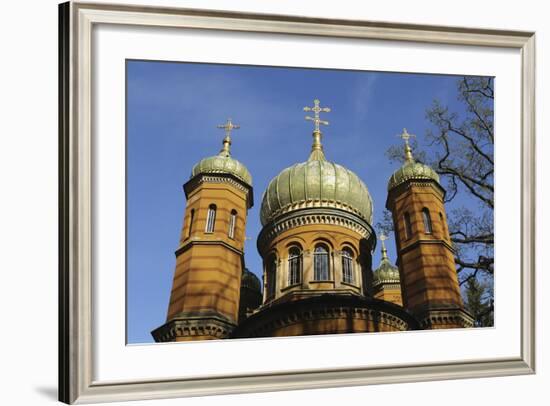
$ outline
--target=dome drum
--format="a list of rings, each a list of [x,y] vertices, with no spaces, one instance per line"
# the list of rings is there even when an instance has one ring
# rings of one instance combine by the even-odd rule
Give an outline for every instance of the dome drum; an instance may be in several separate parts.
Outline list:
[[[346,228],[358,234],[362,242],[368,247],[369,251],[375,248],[376,244],[376,238],[375,233],[371,225],[362,218],[355,214],[341,209],[326,207],[321,210],[314,208],[307,208],[290,211],[280,215],[277,219],[262,228],[257,240],[257,247],[260,255],[264,256],[269,248],[271,242],[281,234],[292,229],[297,229],[302,226],[313,225],[334,225]]]

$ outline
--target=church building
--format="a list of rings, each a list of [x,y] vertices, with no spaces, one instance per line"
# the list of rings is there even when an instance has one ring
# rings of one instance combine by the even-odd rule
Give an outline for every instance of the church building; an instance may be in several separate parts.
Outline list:
[[[373,203],[367,187],[359,176],[344,166],[327,160],[323,149],[321,126],[329,123],[320,118],[321,113],[331,111],[315,99],[313,107],[304,107],[314,125],[312,146],[308,159],[284,169],[270,181],[262,196],[260,214],[262,229],[257,238],[257,248],[263,260],[263,283],[244,266],[245,230],[248,210],[254,205],[252,177],[247,168],[231,156],[231,132],[239,127],[229,119],[221,128],[225,130],[222,150],[216,155],[202,159],[193,167],[190,179],[183,187],[187,201],[179,245],[175,252],[176,263],[166,322],[151,333],[158,342],[238,338],[267,337],[473,327],[473,321],[462,302],[444,205],[445,192],[435,170],[414,160],[408,140],[410,136],[405,129],[402,136],[405,142],[403,165],[389,176],[386,207],[392,214],[397,252],[397,267],[392,264],[385,246],[386,236],[380,235],[382,260],[373,271],[372,257],[377,239],[373,226]]]

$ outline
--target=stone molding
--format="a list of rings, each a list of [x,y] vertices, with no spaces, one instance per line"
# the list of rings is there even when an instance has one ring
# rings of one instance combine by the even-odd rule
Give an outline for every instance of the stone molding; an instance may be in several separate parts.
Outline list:
[[[394,202],[395,198],[408,190],[412,187],[430,188],[434,189],[439,196],[442,201],[444,200],[446,193],[445,189],[437,182],[433,180],[409,180],[402,183],[389,191],[387,196],[386,203],[386,208],[391,211],[390,202]]]
[[[219,239],[211,240],[207,240],[193,239],[193,238],[186,241],[175,250],[176,257],[180,255],[195,245],[211,245],[222,246],[230,250],[239,255],[244,256],[244,252],[236,248],[224,241]]]
[[[323,207],[324,208],[309,208],[292,211],[272,221],[262,228],[257,241],[257,246],[260,253],[264,255],[269,243],[276,237],[286,231],[297,227],[309,225],[337,225],[355,231],[370,242],[373,249],[376,243],[374,230],[370,224],[357,215],[342,210]]]
[[[236,326],[236,324],[222,316],[216,315],[201,315],[194,313],[181,313],[151,332],[151,333],[156,342],[170,342],[175,341],[179,337],[206,336],[211,336],[220,339],[228,338]]]
[[[474,326],[474,321],[471,315],[463,309],[459,308],[453,309],[436,309],[430,310],[421,315],[417,316],[422,329],[430,329],[439,325],[458,325],[462,328],[470,328]]]
[[[273,330],[282,328],[301,322],[336,319],[351,319],[367,320],[388,325],[397,331],[415,330],[419,328],[416,319],[401,307],[392,303],[375,299],[361,299],[357,297],[326,297],[330,295],[321,295],[313,298],[287,302],[279,305],[265,306],[250,316],[243,327],[239,326],[232,337],[270,337]]]
[[[253,206],[253,188],[245,183],[234,175],[223,173],[217,174],[199,174],[191,179],[183,185],[184,191],[187,199],[190,192],[203,183],[226,183],[231,185],[237,189],[246,193],[247,199],[247,207],[250,208]]]

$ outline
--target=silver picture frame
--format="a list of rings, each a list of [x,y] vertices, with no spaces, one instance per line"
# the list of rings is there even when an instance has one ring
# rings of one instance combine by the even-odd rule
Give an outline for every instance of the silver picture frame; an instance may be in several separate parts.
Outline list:
[[[315,388],[528,374],[535,373],[535,58],[535,32],[528,32],[343,20],[205,10],[69,2],[59,5],[59,231],[59,400],[68,404],[113,401]],[[518,357],[485,361],[465,360],[460,362],[364,368],[343,368],[318,371],[278,372],[260,375],[219,376],[211,378],[157,380],[104,383],[93,381],[92,308],[92,161],[91,135],[92,117],[92,28],[98,24],[186,28],[254,33],[277,33],[357,39],[370,39],[472,46],[503,47],[519,50],[521,54],[521,258],[521,352]]]

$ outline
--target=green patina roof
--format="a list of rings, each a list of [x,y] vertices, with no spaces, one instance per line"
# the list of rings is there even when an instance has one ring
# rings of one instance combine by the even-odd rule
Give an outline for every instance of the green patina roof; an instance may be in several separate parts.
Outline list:
[[[409,180],[432,180],[439,183],[439,176],[432,168],[427,165],[423,164],[413,161],[406,161],[403,166],[398,169],[390,178],[388,184],[388,191],[405,182]]]
[[[261,292],[261,284],[259,278],[253,273],[246,268],[244,268],[242,274],[241,284],[241,288],[248,288],[255,291]]]
[[[192,170],[191,177],[193,177],[199,174],[229,174],[233,175],[250,186],[252,186],[252,178],[250,173],[246,167],[240,162],[232,157],[228,154],[224,155],[220,154],[220,155],[211,156],[203,159],[194,166]]]
[[[203,159],[194,166],[190,177],[192,178],[200,174],[229,174],[234,176],[248,185],[252,187],[252,178],[250,173],[246,167],[237,160],[231,157],[230,148],[232,143],[231,140],[231,131],[240,128],[240,126],[233,124],[230,117],[224,125],[220,125],[217,127],[225,130],[225,136],[223,140],[223,147],[217,155],[209,157]]]
[[[388,191],[409,180],[433,180],[439,184],[439,175],[429,166],[415,161],[412,154],[412,150],[409,144],[409,140],[412,135],[408,133],[406,129],[403,129],[403,133],[399,136],[405,141],[404,150],[405,160],[403,165],[398,170],[393,173],[388,182]]]
[[[336,207],[357,214],[371,224],[373,207],[372,200],[367,187],[355,173],[340,165],[326,160],[322,150],[320,146],[314,148],[308,161],[296,164],[285,169],[272,179],[263,195],[260,215],[262,225],[265,225],[280,214],[306,207]]]
[[[381,259],[379,267],[373,272],[373,284],[376,285],[383,283],[399,283],[400,281],[399,271],[397,267],[393,265],[387,257]]]

